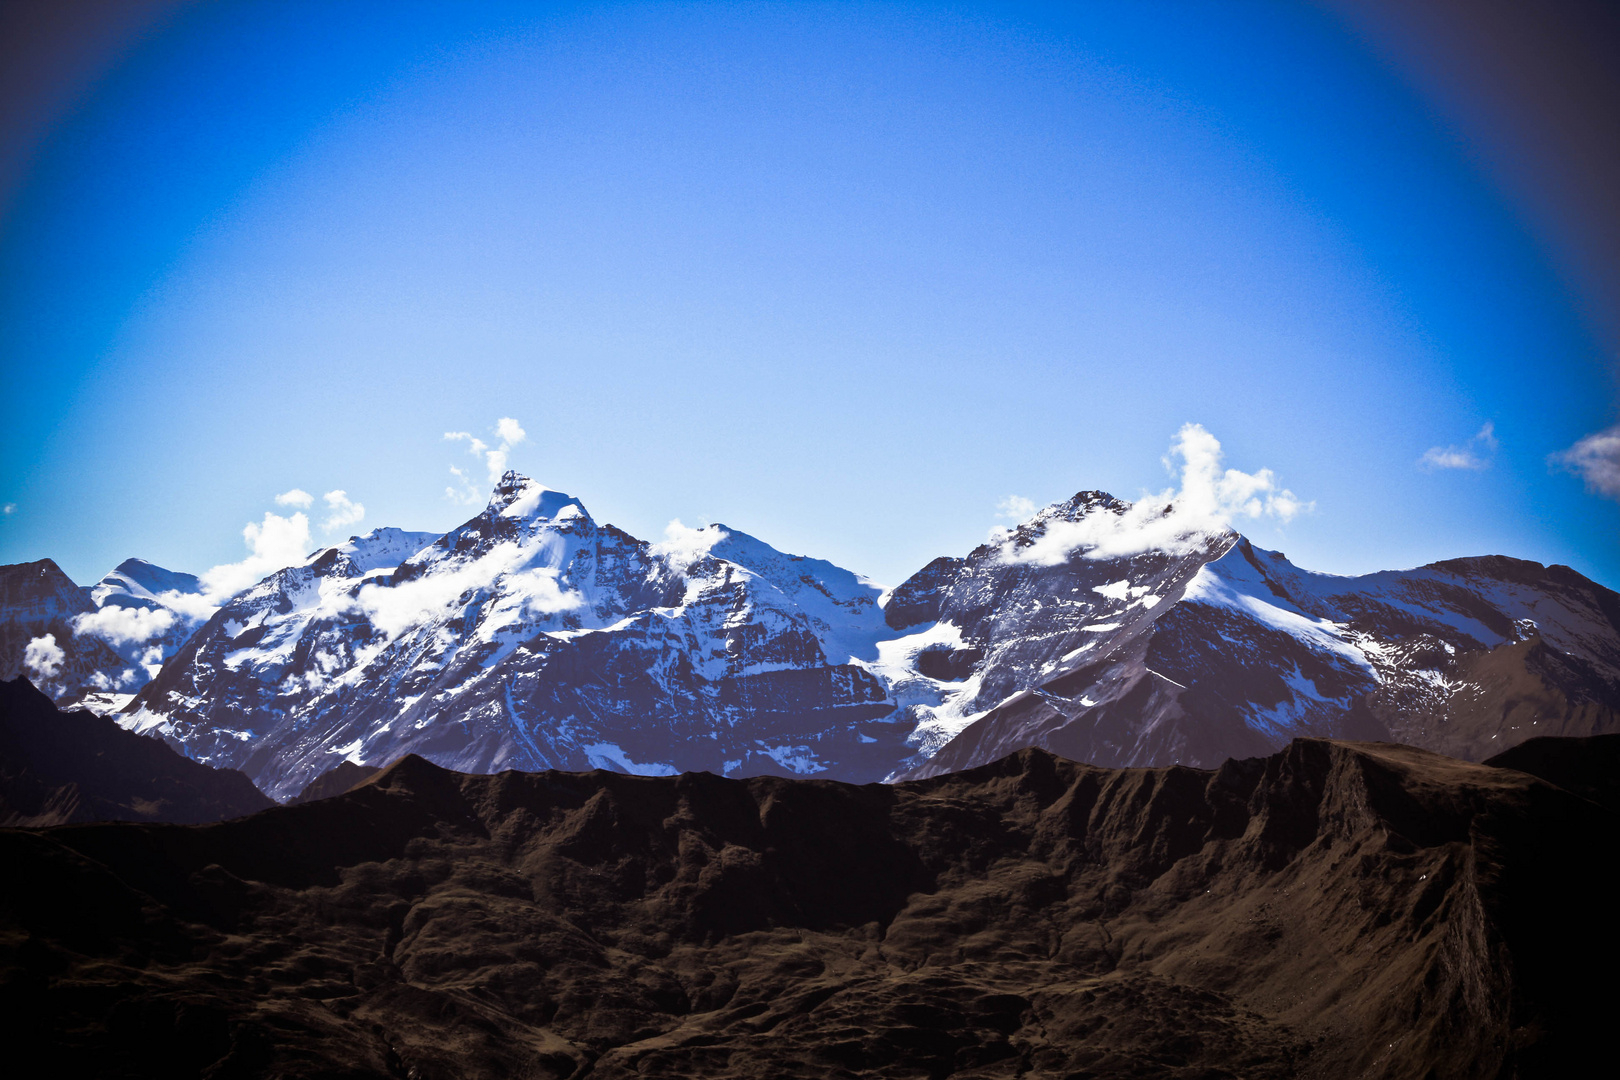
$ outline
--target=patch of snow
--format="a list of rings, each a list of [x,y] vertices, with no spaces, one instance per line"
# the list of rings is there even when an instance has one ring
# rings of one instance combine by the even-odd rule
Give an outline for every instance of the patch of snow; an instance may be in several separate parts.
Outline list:
[[[640,763],[633,760],[616,744],[608,742],[599,742],[579,747],[593,767],[635,775],[654,776],[676,776],[680,772],[674,766],[664,763]]]

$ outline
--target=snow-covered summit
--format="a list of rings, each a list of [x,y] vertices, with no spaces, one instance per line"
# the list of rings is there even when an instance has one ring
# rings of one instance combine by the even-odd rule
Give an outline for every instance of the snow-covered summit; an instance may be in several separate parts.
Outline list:
[[[521,519],[538,522],[590,516],[580,500],[563,492],[551,489],[515,471],[508,470],[501,478],[494,490],[486,508],[486,513],[506,518]]]
[[[166,595],[194,596],[202,593],[201,581],[192,574],[170,570],[138,558],[130,558],[125,560],[90,588],[91,601],[99,608],[111,604],[122,606],[143,606],[161,603]]]

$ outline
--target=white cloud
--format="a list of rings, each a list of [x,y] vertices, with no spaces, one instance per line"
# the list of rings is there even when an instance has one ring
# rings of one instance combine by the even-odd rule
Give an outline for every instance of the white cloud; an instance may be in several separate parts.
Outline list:
[[[1464,444],[1447,446],[1435,446],[1426,451],[1419,460],[1419,464],[1429,469],[1460,469],[1478,471],[1489,468],[1499,443],[1494,434],[1494,423],[1486,422],[1479,431]]]
[[[295,488],[276,496],[274,501],[279,505],[286,506],[293,506],[306,509],[313,504],[313,496],[299,488]]]
[[[193,624],[200,623],[211,617],[217,609],[218,605],[203,593],[188,593],[175,590],[167,590],[154,596],[161,605],[173,611],[181,618]]]
[[[498,419],[494,429],[499,444],[493,448],[468,432],[445,432],[444,439],[454,441],[465,441],[471,454],[484,459],[490,483],[497,483],[506,470],[510,451],[516,445],[526,441],[526,433],[517,420],[508,416]],[[447,489],[447,494],[457,501],[462,501],[452,489]]]
[[[54,634],[48,633],[42,636],[31,639],[25,647],[23,659],[23,666],[41,680],[54,680],[60,673],[60,669],[65,660],[65,653],[57,644]]]
[[[1284,522],[1315,507],[1278,486],[1272,470],[1264,469],[1252,474],[1222,467],[1221,444],[1199,424],[1185,424],[1178,433],[1165,464],[1174,469],[1171,458],[1180,458],[1181,488],[1144,496],[1119,514],[1100,510],[1075,521],[1046,520],[1044,532],[1028,547],[1017,549],[1010,543],[1011,533],[1000,534],[1002,561],[1054,565],[1079,554],[1092,559],[1127,557],[1155,549],[1186,554],[1226,530],[1233,519],[1271,517]]]
[[[1037,510],[1036,504],[1032,500],[1022,496],[1010,495],[997,502],[997,517],[1018,522],[1027,521]]]
[[[713,546],[726,538],[730,534],[717,526],[707,526],[696,528],[685,526],[679,518],[670,521],[666,527],[664,540],[649,546],[649,556],[667,561],[675,570],[684,571],[699,560],[708,555]]]
[[[72,623],[75,636],[89,636],[98,637],[115,647],[148,642],[165,635],[178,621],[175,613],[161,608],[125,607],[110,605],[97,610],[75,616]]]
[[[1603,431],[1584,437],[1567,450],[1551,456],[1550,462],[1582,477],[1590,491],[1612,499],[1620,500],[1620,423]]]
[[[503,417],[498,420],[496,426],[496,433],[502,442],[510,446],[526,441],[526,433],[515,418]]]
[[[511,542],[492,547],[485,555],[455,567],[435,566],[430,573],[392,586],[368,584],[359,590],[355,601],[375,627],[391,639],[423,623],[448,615],[469,591],[488,589],[503,577],[501,592],[517,597],[520,605],[541,615],[577,608],[585,601],[581,593],[561,587],[556,569],[544,567],[523,571],[519,570],[536,552]]]
[[[249,557],[240,562],[216,566],[201,575],[204,595],[214,605],[249,587],[275,571],[303,562],[312,545],[308,519],[301,511],[284,518],[272,512],[266,512],[262,523],[248,523],[243,530],[244,539],[250,551]]]
[[[17,508],[17,503],[6,503],[0,511],[7,515],[14,514]]]
[[[365,510],[362,504],[350,500],[342,489],[325,492],[323,499],[331,512],[322,525],[323,530],[330,531],[356,524],[364,518]]]

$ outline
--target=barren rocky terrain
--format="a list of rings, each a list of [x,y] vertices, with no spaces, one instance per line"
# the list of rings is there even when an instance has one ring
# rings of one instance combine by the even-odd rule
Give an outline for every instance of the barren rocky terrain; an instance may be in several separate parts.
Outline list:
[[[1538,776],[1393,745],[1299,739],[1277,754],[1207,769],[1094,769],[1033,749],[967,772],[891,786],[694,774],[655,779],[603,772],[460,775],[411,756],[342,795],[215,825],[101,824],[0,832],[0,1007],[13,1051],[74,1075],[417,1077],[1422,1077],[1567,1076],[1606,1042],[1613,997],[1597,979],[1618,957],[1607,879],[1616,855],[1616,811],[1556,784],[1620,757],[1615,739],[1550,740],[1521,753]]]

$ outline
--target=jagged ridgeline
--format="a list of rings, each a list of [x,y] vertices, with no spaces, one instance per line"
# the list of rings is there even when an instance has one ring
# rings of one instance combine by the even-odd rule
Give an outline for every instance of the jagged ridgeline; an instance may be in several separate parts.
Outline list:
[[[242,770],[276,798],[291,798],[340,761],[380,767],[410,752],[463,771],[605,768],[643,774],[799,775],[866,781],[970,767],[1030,745],[1103,765],[1217,765],[1226,758],[1269,753],[1298,735],[1397,740],[1477,761],[1537,734],[1589,735],[1620,729],[1620,597],[1567,568],[1489,556],[1352,578],[1310,573],[1226,530],[1132,538],[1130,505],[1100,492],[1082,492],[964,555],[939,558],[891,591],[822,560],[787,554],[726,525],[687,530],[653,545],[595,521],[579,500],[508,472],[481,513],[443,536],[383,528],[327,548],[199,615],[194,581],[132,560],[91,591],[77,588],[48,561],[0,571],[7,676],[24,669],[24,652],[49,634],[63,655],[54,681],[38,679],[57,701],[113,710],[127,728],[161,736],[199,762]],[[170,635],[154,645],[96,632],[128,624],[137,606]]]
[[[1315,1078],[1566,1077],[1604,1074],[1613,997],[1600,983],[1620,955],[1608,881],[1616,854],[1615,784],[1590,783],[1620,771],[1620,735],[1590,740],[1537,740],[1506,767],[1472,764],[1401,746],[1298,740],[1274,755],[1206,769],[1095,769],[1030,749],[976,770],[889,786],[693,774],[658,779],[596,772],[464,776],[409,756],[345,794],[213,826],[126,824],[0,831],[0,859],[17,887],[0,907],[0,951],[0,1015],[14,1026],[13,1051],[70,1076],[620,1077],[943,1077],[1063,1080],[1080,1076]]]

